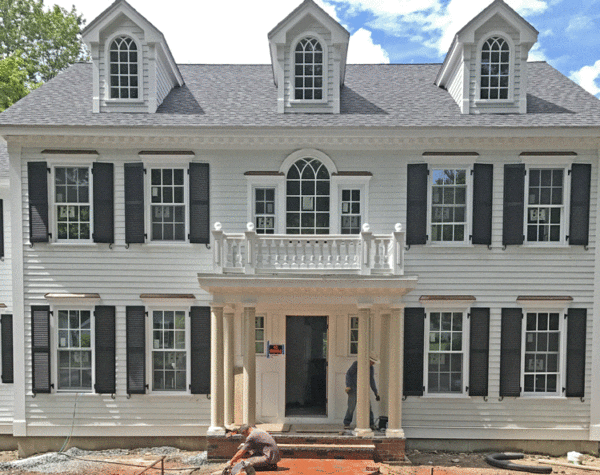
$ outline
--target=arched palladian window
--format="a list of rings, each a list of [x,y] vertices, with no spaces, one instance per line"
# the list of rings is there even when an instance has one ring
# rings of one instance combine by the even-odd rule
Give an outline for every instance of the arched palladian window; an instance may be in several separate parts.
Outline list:
[[[126,36],[119,36],[111,44],[109,53],[110,59],[110,99],[137,99],[139,96],[138,81],[138,53],[136,43],[130,38]]]
[[[322,47],[318,40],[314,38],[307,37],[299,41],[295,49],[295,100],[319,100],[323,99],[323,52]]]
[[[313,158],[302,158],[294,163],[290,168],[287,174],[287,200],[286,229],[288,234],[329,234],[330,220],[330,175],[328,170],[322,162]]]
[[[482,45],[481,58],[480,97],[480,99],[508,99],[509,91],[509,70],[510,50],[508,42],[500,37],[491,37]]]

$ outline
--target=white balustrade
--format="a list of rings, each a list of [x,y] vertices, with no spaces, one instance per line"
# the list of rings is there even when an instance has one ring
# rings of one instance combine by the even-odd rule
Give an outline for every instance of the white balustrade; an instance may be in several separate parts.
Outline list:
[[[356,235],[275,235],[257,234],[250,222],[245,233],[223,233],[220,223],[216,223],[213,231],[214,243],[214,260],[215,272],[225,274],[240,273],[244,274],[267,273],[322,273],[400,275],[404,275],[404,249],[405,237],[401,225],[397,224],[394,232],[387,234],[374,234],[370,232],[369,226],[365,224],[361,233]]]

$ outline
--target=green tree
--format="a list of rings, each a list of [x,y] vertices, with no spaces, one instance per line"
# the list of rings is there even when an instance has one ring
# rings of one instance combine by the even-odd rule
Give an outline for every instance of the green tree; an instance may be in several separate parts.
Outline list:
[[[87,51],[79,35],[81,27],[86,23],[83,17],[77,13],[74,6],[70,12],[56,5],[46,9],[43,0],[0,0],[0,61],[13,57],[20,58],[19,69],[27,73],[23,84],[28,91],[47,81],[76,61],[88,59]],[[11,98],[23,92],[19,86],[9,92]],[[9,68],[14,68],[15,63],[9,62]],[[11,73],[12,78],[23,76]]]
[[[27,94],[29,91],[25,84],[27,80],[27,73],[23,67],[24,62],[19,56],[11,56],[4,59],[0,59],[0,112],[9,107]]]

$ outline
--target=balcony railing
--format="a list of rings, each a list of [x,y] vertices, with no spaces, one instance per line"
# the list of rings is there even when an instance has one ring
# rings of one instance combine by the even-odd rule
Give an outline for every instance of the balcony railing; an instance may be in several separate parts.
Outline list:
[[[396,224],[394,232],[387,234],[374,234],[369,231],[369,225],[365,224],[361,233],[356,235],[277,235],[257,234],[252,223],[248,223],[246,233],[226,233],[222,231],[220,223],[215,223],[213,232],[214,240],[214,260],[215,272],[224,274],[323,273],[332,273],[366,275],[404,275],[404,254],[405,234],[400,224]]]

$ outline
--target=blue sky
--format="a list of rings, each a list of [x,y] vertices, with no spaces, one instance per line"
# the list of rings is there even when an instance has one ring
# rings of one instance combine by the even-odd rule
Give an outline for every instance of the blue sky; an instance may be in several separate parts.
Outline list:
[[[442,61],[455,33],[489,4],[492,0],[314,0],[351,32],[348,63],[434,63]],[[163,32],[177,63],[270,63],[267,39],[267,33],[299,4],[300,0],[142,0],[129,0],[130,4]],[[546,61],[600,99],[600,0],[504,0],[539,31],[538,42],[530,52],[529,59]],[[89,22],[111,4],[113,0],[45,0],[47,5],[58,4],[68,9],[73,5]]]

